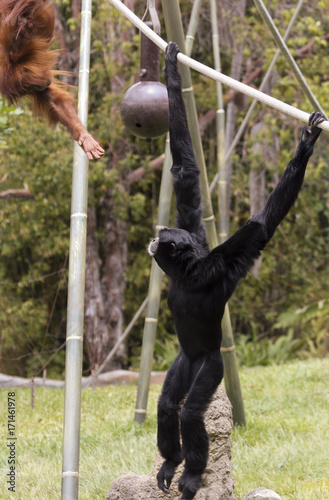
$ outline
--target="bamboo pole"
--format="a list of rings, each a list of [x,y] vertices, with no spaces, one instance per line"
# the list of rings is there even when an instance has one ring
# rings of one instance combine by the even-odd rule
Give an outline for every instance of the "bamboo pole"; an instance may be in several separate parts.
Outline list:
[[[215,223],[211,202],[207,178],[206,167],[204,159],[201,139],[198,126],[198,120],[191,77],[189,68],[185,65],[178,63],[180,72],[182,79],[182,90],[192,142],[196,159],[201,171],[200,177],[203,206],[203,215],[206,228],[208,241],[213,249],[217,244],[217,239]],[[180,10],[178,0],[162,0],[162,6],[168,39],[176,42],[184,55],[185,52],[185,42]]]
[[[178,61],[190,68],[195,70],[212,79],[217,80],[226,85],[254,99],[257,99],[267,105],[287,115],[307,123],[309,122],[310,114],[304,111],[294,107],[259,91],[254,88],[225,75],[195,60],[180,52],[177,57]],[[167,43],[144,23],[128,8],[119,0],[109,0],[120,12],[153,41],[161,50],[165,51]],[[329,131],[329,121],[327,120],[317,125],[320,129]]]
[[[228,150],[225,158],[225,162],[227,162],[233,152],[239,141],[248,123],[252,113],[256,106],[258,102],[255,98],[251,104],[245,117],[239,128],[237,133]],[[259,91],[263,91],[268,82],[277,61],[277,60],[281,53],[279,48],[273,58],[269,67],[259,88]],[[286,41],[297,18],[304,2],[304,0],[299,0],[294,13],[292,17],[284,35],[283,40]],[[217,173],[212,182],[210,186],[210,190],[211,194],[216,185],[219,178],[219,173]]]
[[[158,316],[161,292],[161,288],[163,273],[153,258],[152,260],[148,297],[149,297],[148,305],[144,327],[140,368],[137,396],[135,411],[135,423],[143,423],[146,417],[148,397],[156,334]],[[170,208],[172,196],[172,182],[170,170],[172,163],[172,159],[170,150],[169,135],[167,136],[165,155],[161,184],[156,232],[156,235],[162,226],[167,226],[169,222]],[[188,34],[190,38],[189,48],[190,54],[192,50],[194,37],[194,31],[197,25],[197,19],[202,1],[198,0],[192,11]]]
[[[227,239],[228,235],[226,191],[227,180],[226,179],[225,156],[225,112],[223,104],[223,99],[222,84],[216,80],[217,99],[218,107],[216,114],[217,149],[218,191],[217,189],[218,200],[219,224],[219,242],[222,243]],[[217,71],[221,71],[220,51],[217,21],[217,11],[216,0],[210,0],[211,21],[212,31],[212,40],[214,63],[214,67]]]
[[[76,142],[74,148],[72,190],[69,271],[67,318],[65,391],[63,447],[62,486],[62,500],[78,500],[79,474],[80,419],[81,413],[81,388],[83,345],[84,299],[87,217],[88,175],[88,158]],[[87,127],[88,98],[91,18],[91,0],[83,0],[81,11],[80,63],[79,68],[79,93],[78,102],[79,116],[83,124]]]
[[[128,325],[111,350],[102,363],[98,368],[94,370],[93,375],[96,379],[98,376],[112,359],[120,346],[124,341],[137,321],[144,310],[148,302],[148,297],[146,297]]]
[[[300,70],[296,62],[292,56],[285,42],[281,36],[272,19],[262,0],[253,0],[263,21],[269,30],[275,42],[289,65],[297,80],[304,94],[312,105],[315,110],[320,111],[325,115],[325,113],[316,98],[312,92]]]
[[[158,273],[162,274],[157,265],[153,261],[149,291],[148,319],[145,323],[141,361],[141,365],[135,414],[135,423],[141,423],[145,420],[146,413],[150,376],[153,357],[161,284]],[[212,248],[217,245],[216,227],[212,208],[202,147],[198,126],[197,115],[189,68],[184,65],[180,65],[180,71],[182,76],[183,94],[190,126],[190,131],[197,161],[201,170],[201,184],[204,209],[204,218],[209,243]],[[169,39],[176,41],[184,53],[185,43],[178,0],[163,1],[163,10],[167,32]],[[226,325],[230,325],[230,319],[226,317],[224,322],[225,330],[229,336],[223,344],[224,349],[232,350],[234,346],[232,333],[228,329]],[[244,424],[244,414],[242,400],[236,405],[235,413],[238,417],[236,423]],[[238,378],[236,366],[226,372],[235,374],[235,382]],[[229,314],[227,307],[224,316]],[[228,383],[229,390],[233,385]],[[162,197],[160,192],[160,201]]]
[[[163,272],[153,258],[152,260],[149,286],[147,310],[144,327],[140,367],[137,396],[135,411],[135,423],[143,423],[146,417],[148,397],[154,350],[155,341],[159,307],[161,294],[161,288]],[[165,157],[162,174],[156,230],[156,236],[162,227],[168,226],[169,222],[170,211],[172,195],[172,184],[170,171],[172,163],[169,140],[169,134],[167,134],[165,153]]]
[[[186,53],[189,57],[191,54],[195,39],[195,35],[197,28],[198,21],[201,8],[202,0],[194,0],[193,4],[192,9],[190,20],[187,31],[185,43],[186,45]]]
[[[238,368],[231,322],[228,303],[226,304],[222,324],[222,340],[221,351],[224,362],[224,379],[226,391],[232,405],[233,415],[233,420],[235,425],[246,425],[246,422],[241,387],[238,372]],[[218,190],[219,226],[219,242],[223,243],[228,237],[229,230],[228,225],[226,194],[227,179],[226,172],[225,143],[225,113],[223,103],[222,83],[216,81],[218,107],[216,115],[217,145]],[[216,0],[210,0],[213,51],[214,59],[214,66],[217,71],[221,71],[220,50],[217,17],[217,9]]]
[[[201,139],[199,131],[197,114],[189,67],[180,64],[180,71],[182,78],[182,88],[187,114],[191,137],[197,162],[200,168],[201,172],[200,178],[203,204],[203,215],[207,233],[208,242],[211,248],[217,247],[217,239],[215,222],[210,195]],[[230,368],[226,368],[225,383],[228,396],[234,406],[234,423],[237,424],[245,425],[245,421],[243,404],[234,349],[234,344],[228,307],[226,307],[222,324],[223,334],[223,354],[225,366],[231,362]],[[162,2],[164,16],[168,38],[176,42],[184,53],[184,41],[180,10],[178,0],[167,0]],[[234,373],[234,383],[226,382],[227,376],[232,376]],[[229,358],[225,353],[230,353]]]
[[[223,335],[222,349],[221,349],[225,363],[225,371],[226,375],[225,382],[226,389],[228,394],[234,394],[237,389],[239,392],[240,383],[237,376],[238,370],[232,370],[236,363],[236,358],[232,334],[232,341],[230,341],[230,335]],[[225,164],[231,155],[241,137],[243,132],[258,101],[254,100],[251,105],[225,157]],[[275,55],[259,89],[262,92],[267,83],[278,58],[281,52],[278,50]],[[284,37],[285,41],[288,37],[290,32],[303,4],[303,0],[299,0],[298,4],[286,31]],[[219,190],[223,185],[225,188],[225,192],[224,196],[226,196],[226,185],[223,181],[223,174],[220,167],[210,187],[210,193],[215,187],[218,180],[219,186]],[[240,413],[239,406],[232,404],[233,408],[233,416],[234,422],[238,422],[245,423],[245,419],[244,412]],[[222,323],[223,332],[225,331],[232,332],[229,314],[225,314]],[[215,0],[211,0],[212,6],[213,12],[216,7]],[[212,25],[217,17],[212,11]],[[222,71],[220,66],[215,69]],[[241,390],[238,398],[242,397]],[[223,230],[225,235],[225,225]],[[225,224],[227,219],[225,217]]]

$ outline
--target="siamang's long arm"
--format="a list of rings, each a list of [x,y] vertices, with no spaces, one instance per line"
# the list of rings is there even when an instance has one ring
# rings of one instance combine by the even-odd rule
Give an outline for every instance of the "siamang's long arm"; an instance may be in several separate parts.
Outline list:
[[[182,96],[182,88],[181,77],[177,68],[177,54],[180,51],[176,43],[170,42],[167,47],[165,61],[166,63],[165,72],[169,102],[169,113],[170,117],[169,122],[170,144],[173,160],[173,165],[171,170],[176,197],[177,211],[177,227],[199,235],[205,239],[205,231],[202,219],[202,209],[200,183],[199,179],[200,171],[195,158],[191,139],[188,126],[185,107]]]
[[[296,200],[303,183],[306,168],[309,159],[312,155],[315,143],[321,132],[321,129],[315,126],[326,119],[320,112],[314,112],[310,117],[309,124],[311,128],[305,127],[302,132],[302,136],[294,156],[289,163],[276,187],[270,195],[262,212],[253,218],[263,224],[266,230],[268,237],[268,241],[273,235],[276,228],[287,214],[290,209]]]
[[[212,279],[221,279],[225,273],[231,293],[239,280],[244,277],[273,235],[276,228],[292,207],[302,186],[307,164],[313,152],[314,145],[322,130],[315,126],[326,119],[320,112],[315,112],[310,116],[309,127],[303,129],[301,140],[294,156],[289,163],[276,187],[269,197],[263,210],[249,221],[224,243],[212,251],[208,256],[206,266],[211,273]]]

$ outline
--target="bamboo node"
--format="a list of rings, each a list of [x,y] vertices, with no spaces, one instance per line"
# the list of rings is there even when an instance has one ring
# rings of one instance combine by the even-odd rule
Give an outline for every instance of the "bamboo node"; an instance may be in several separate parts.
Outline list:
[[[151,323],[155,323],[159,320],[157,318],[147,317],[145,318],[145,322]]]
[[[70,336],[66,338],[66,342],[68,342],[70,340],[78,340],[83,341],[83,337],[81,336],[77,336],[73,335],[71,336]]]
[[[211,216],[204,218],[203,219],[204,223],[205,222],[211,221],[215,219],[214,215],[212,214]]]
[[[62,478],[66,477],[67,476],[74,476],[79,478],[79,472],[67,471],[68,472],[63,472],[62,474]]]
[[[182,93],[191,92],[193,92],[193,86],[190,87],[186,88],[184,88],[182,89]]]
[[[135,413],[144,414],[148,413],[147,412],[147,410],[143,409],[135,409]]]
[[[235,345],[233,344],[232,346],[228,347],[221,347],[220,350],[222,352],[231,352],[235,350]]]
[[[76,217],[82,217],[87,218],[87,213],[83,212],[78,212],[71,214],[71,218]]]

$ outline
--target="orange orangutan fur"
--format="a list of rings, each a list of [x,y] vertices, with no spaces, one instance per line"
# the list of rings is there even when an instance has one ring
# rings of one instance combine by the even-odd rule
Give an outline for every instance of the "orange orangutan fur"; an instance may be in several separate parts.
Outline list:
[[[66,126],[85,151],[90,159],[99,157],[105,152],[84,127],[76,114],[74,100],[59,81],[54,78],[54,66],[57,52],[50,50],[54,35],[55,12],[53,4],[48,0],[0,0],[0,93],[11,103],[15,103],[21,97],[26,95],[32,98],[34,112],[44,118],[48,119],[51,124],[60,122]]]

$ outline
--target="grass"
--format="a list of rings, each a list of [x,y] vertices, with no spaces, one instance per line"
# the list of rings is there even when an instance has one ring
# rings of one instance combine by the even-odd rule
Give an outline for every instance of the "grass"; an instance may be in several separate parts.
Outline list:
[[[241,381],[245,398],[247,428],[235,428],[233,438],[233,464],[237,499],[258,486],[265,486],[274,490],[281,495],[284,500],[329,500],[329,383],[329,359],[293,363],[285,365],[255,369],[242,370]]]
[[[285,500],[329,500],[329,358],[263,368],[252,368],[240,370],[248,426],[244,428],[235,428],[233,435],[233,464],[237,500],[256,487],[263,486],[273,489]],[[105,500],[106,491],[115,478],[130,470],[140,474],[148,473],[152,467],[156,449],[156,403],[160,390],[160,386],[152,386],[149,399],[148,418],[144,426],[134,426],[133,421],[136,387],[117,387],[83,389],[82,398],[80,469],[80,500]],[[2,488],[1,499],[19,499],[50,500],[60,498],[61,482],[63,399],[63,390],[35,389],[35,410],[30,409],[30,390],[17,388],[15,392],[16,407],[17,467],[16,493],[7,492],[7,487]],[[8,389],[0,391],[0,475],[1,484],[6,485],[6,476],[8,472],[6,440],[7,434],[7,403]]]

